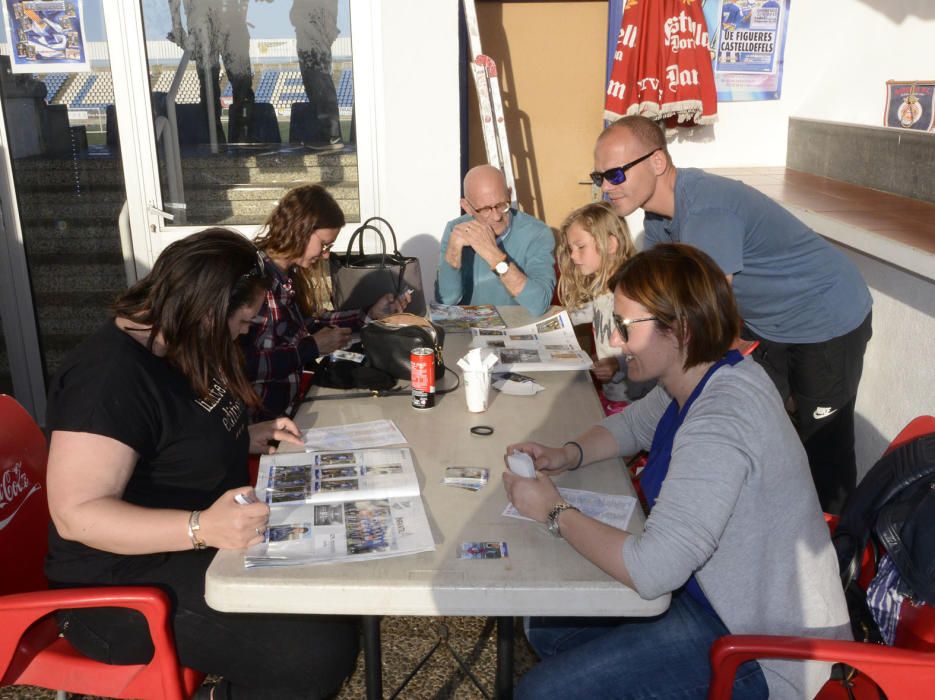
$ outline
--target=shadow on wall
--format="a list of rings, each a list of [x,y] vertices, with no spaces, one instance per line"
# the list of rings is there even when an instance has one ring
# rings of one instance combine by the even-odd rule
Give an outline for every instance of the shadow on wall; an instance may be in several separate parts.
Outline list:
[[[869,420],[859,413],[855,412],[854,420],[855,442],[855,448],[859,451],[857,462],[857,482],[861,481],[863,477],[882,455],[890,442],[895,436],[884,436]]]
[[[547,220],[532,135],[531,121],[528,114],[518,109],[519,97],[516,92],[516,83],[509,49],[510,45],[503,24],[501,3],[485,3],[481,25],[482,48],[488,51],[490,46],[496,46],[498,53],[494,58],[496,62],[505,121],[514,170],[515,196],[521,210],[543,221]],[[468,67],[468,91],[475,110],[471,123],[471,129],[478,123],[476,92],[470,66]],[[466,49],[466,60],[470,61],[470,45]],[[484,142],[478,130],[479,144]]]
[[[901,23],[909,17],[916,17],[923,20],[935,19],[935,4],[930,0],[857,0],[882,14],[897,23]]]
[[[417,257],[419,259],[426,302],[434,301],[434,285],[440,253],[440,239],[443,231],[439,230],[437,235],[425,233],[416,235],[402,243],[400,247],[401,251],[404,255]]]

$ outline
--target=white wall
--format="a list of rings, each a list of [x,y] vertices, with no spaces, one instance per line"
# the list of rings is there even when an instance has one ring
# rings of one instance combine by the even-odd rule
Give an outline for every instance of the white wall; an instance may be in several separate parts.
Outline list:
[[[842,247],[844,251],[857,265],[870,288],[873,299],[873,335],[865,356],[864,370],[857,400],[855,429],[858,469],[860,476],[880,457],[885,447],[911,419],[919,415],[935,413],[935,402],[932,391],[935,386],[935,363],[932,358],[932,340],[935,334],[935,283],[864,254]]]
[[[935,36],[935,0],[791,0],[781,100],[773,101],[718,104],[718,123],[711,128],[695,130],[696,134],[683,136],[671,148],[676,163],[684,167],[773,166],[785,164],[788,116],[795,116],[878,126],[882,125],[886,80],[935,80],[935,55],[931,49]]]
[[[379,49],[384,80],[382,100],[378,95],[377,133],[380,190],[377,194],[378,213],[391,222],[399,238],[402,252],[420,257],[427,299],[431,297],[437,264],[440,239],[445,223],[460,214],[460,127],[458,71],[458,0],[382,0],[373,4],[380,16]]]
[[[792,0],[782,100],[769,102],[720,104],[718,124],[700,134],[688,134],[671,146],[676,162],[684,166],[712,167],[785,165],[787,120],[790,115],[873,125],[881,124],[885,79],[934,79],[935,63],[930,44],[935,37],[935,0]],[[431,292],[443,224],[458,214],[460,153],[459,132],[457,0],[383,0],[379,5],[382,47],[377,47],[386,81],[377,120],[379,159],[382,175],[377,209],[396,226],[406,252],[420,256],[427,293]],[[866,255],[845,249],[858,265],[874,297],[874,337],[868,349],[857,409],[858,463],[861,474],[877,459],[886,443],[916,414],[935,412],[931,397],[935,376],[930,339],[935,337],[935,284]],[[632,231],[641,231],[641,214],[630,221]]]
[[[935,36],[935,0],[791,0],[781,100],[775,101],[719,104],[719,121],[712,127],[681,133],[671,148],[676,162],[685,167],[784,166],[789,115],[880,126],[887,79],[935,79],[935,56],[930,48]],[[383,111],[378,117],[380,166],[384,175],[377,211],[390,220],[404,242],[405,252],[420,256],[428,292],[435,273],[438,240],[445,222],[459,214],[459,134],[457,0],[381,0],[374,11],[380,15],[379,49],[386,81],[382,97]],[[641,231],[641,217],[630,218],[631,230]]]

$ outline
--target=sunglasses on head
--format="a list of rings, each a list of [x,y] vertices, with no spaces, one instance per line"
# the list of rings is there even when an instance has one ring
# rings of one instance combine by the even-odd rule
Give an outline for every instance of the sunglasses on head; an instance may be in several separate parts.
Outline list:
[[[265,267],[264,262],[259,250],[257,250],[256,256],[252,263],[250,269],[241,276],[242,278],[247,279],[254,277],[258,278],[263,276],[265,272]]]
[[[642,322],[658,320],[655,316],[636,318],[638,319],[626,319],[622,318],[616,314],[613,314],[613,319],[616,327],[622,338],[625,343],[629,343],[629,335],[628,328],[630,325]]]
[[[612,185],[618,185],[623,184],[626,180],[626,171],[647,159],[660,149],[656,148],[643,156],[624,165],[606,170],[602,172],[596,171],[590,173],[589,176],[591,180],[596,187],[600,187],[604,179]]]

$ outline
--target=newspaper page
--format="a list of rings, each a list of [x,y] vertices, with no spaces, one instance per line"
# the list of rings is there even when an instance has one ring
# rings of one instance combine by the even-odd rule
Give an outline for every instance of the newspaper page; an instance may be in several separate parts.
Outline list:
[[[494,305],[471,305],[463,306],[447,305],[434,302],[429,304],[431,321],[442,327],[446,333],[468,333],[473,328],[506,328],[505,323]]]
[[[498,356],[498,363],[490,370],[495,373],[574,370],[590,369],[592,365],[591,357],[579,347],[568,312],[564,311],[534,323],[518,327],[503,329],[472,329],[472,347],[481,347],[491,349]]]
[[[322,450],[351,450],[386,446],[406,443],[407,441],[394,422],[390,420],[379,420],[374,421],[319,428],[314,428],[302,432],[307,451]]]
[[[629,523],[638,500],[631,496],[625,495],[603,494],[595,492],[559,487],[558,489],[563,499],[586,515],[618,529],[625,530]],[[502,515],[508,517],[531,520],[520,514],[512,504],[508,504]]]
[[[263,542],[247,549],[244,560],[246,568],[382,558],[433,550],[434,543],[422,501],[410,451],[406,448],[394,449],[282,454],[262,457],[256,493],[270,505],[270,516]]]

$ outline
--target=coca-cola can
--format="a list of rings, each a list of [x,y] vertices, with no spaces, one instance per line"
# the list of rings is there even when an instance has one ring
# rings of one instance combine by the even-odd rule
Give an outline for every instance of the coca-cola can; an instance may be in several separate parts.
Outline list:
[[[419,347],[411,350],[410,356],[411,368],[411,379],[412,407],[419,409],[428,409],[435,406],[435,383],[434,352],[433,348]]]

